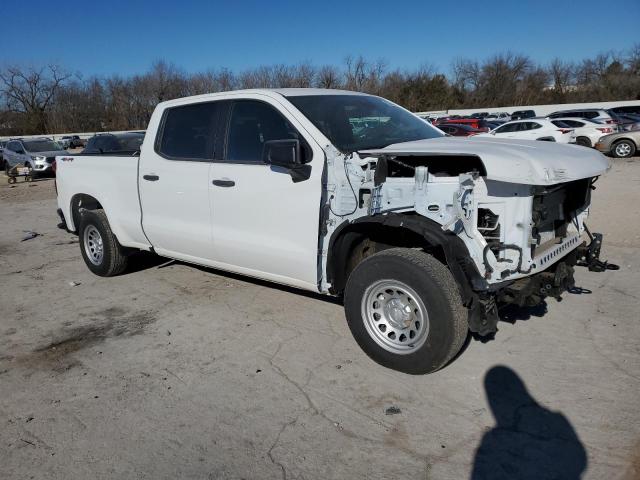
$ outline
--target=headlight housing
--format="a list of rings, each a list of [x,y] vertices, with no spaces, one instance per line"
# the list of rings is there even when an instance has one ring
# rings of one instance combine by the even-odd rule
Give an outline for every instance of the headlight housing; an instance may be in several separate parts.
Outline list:
[[[37,162],[42,162],[46,160],[46,157],[44,156],[31,156],[32,160],[36,161]]]

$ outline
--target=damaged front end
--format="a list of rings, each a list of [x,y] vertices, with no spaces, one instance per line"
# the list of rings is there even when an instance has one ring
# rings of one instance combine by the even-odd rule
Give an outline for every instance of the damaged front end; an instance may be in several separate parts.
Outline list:
[[[574,266],[587,266],[591,272],[617,268],[599,259],[602,235],[589,232],[586,224],[595,177],[574,179],[559,169],[545,173],[546,177],[527,184],[493,179],[481,157],[472,154],[371,151],[331,158],[328,165],[337,164],[345,169],[328,169],[332,172],[344,172],[344,176],[329,176],[325,232],[334,241],[344,226],[365,222],[379,223],[412,230],[430,243],[443,248],[447,263],[459,286],[464,305],[469,309],[469,328],[482,336],[496,331],[500,307],[507,304],[535,306],[548,297],[558,298],[562,293],[575,287]],[[582,241],[583,233],[589,236],[589,243]],[[330,273],[325,279],[336,282]]]

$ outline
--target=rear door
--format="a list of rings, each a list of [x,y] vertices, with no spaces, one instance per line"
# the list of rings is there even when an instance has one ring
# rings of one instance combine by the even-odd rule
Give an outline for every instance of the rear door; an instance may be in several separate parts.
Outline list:
[[[156,139],[152,147],[145,143],[140,162],[139,183],[144,231],[157,253],[189,261],[201,262],[214,258],[211,235],[211,223],[209,173],[214,152],[215,133],[219,118],[219,102],[193,103],[167,108],[159,122]]]
[[[256,95],[256,99],[233,100],[229,105],[224,154],[214,160],[209,181],[211,208],[213,216],[212,232],[217,261],[226,269],[317,291],[318,277],[318,241],[322,170],[324,166],[324,153],[291,113],[285,107],[269,97]],[[301,142],[303,161],[311,166],[310,177],[295,183],[290,174],[281,168],[264,164],[262,160],[263,146],[267,140],[297,139]]]

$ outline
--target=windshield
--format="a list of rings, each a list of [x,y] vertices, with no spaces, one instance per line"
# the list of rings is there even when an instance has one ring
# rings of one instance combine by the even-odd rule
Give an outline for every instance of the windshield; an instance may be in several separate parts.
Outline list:
[[[23,141],[26,151],[31,152],[38,152],[57,151],[64,150],[58,143],[50,140],[31,140],[29,141]]]
[[[362,95],[317,95],[315,96],[291,96],[287,98],[343,153],[385,147],[391,144],[423,139],[438,138],[445,135],[429,124],[398,106],[382,98]]]

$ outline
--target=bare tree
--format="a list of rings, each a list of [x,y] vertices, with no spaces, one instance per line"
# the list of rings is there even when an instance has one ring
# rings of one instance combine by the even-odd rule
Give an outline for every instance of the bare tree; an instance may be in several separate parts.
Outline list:
[[[331,89],[340,88],[341,84],[341,74],[339,70],[335,66],[329,65],[324,65],[318,70],[317,77],[316,85],[320,88],[324,88]]]
[[[57,65],[48,65],[47,67],[35,68],[31,67],[25,68],[18,66],[10,66],[0,73],[1,90],[5,98],[8,110],[23,114],[25,121],[25,127],[29,133],[47,133],[47,113],[57,91],[70,76]]]
[[[565,62],[557,58],[550,63],[548,70],[550,76],[553,83],[553,93],[556,101],[562,101],[565,97],[567,93],[574,85],[574,76],[575,68],[573,64]]]
[[[382,80],[386,66],[386,62],[380,59],[373,63],[368,61],[361,55],[357,57],[349,56],[345,57],[345,85],[347,89],[372,93],[378,93]]]
[[[452,66],[452,70],[456,86],[462,90],[476,90],[480,88],[481,80],[481,70],[478,62],[467,59],[460,58],[455,60]]]
[[[7,67],[0,71],[0,134],[9,135],[33,133],[140,129],[145,127],[157,103],[176,97],[243,88],[307,87],[342,88],[373,93],[386,97],[414,111],[571,102],[640,99],[640,43],[623,53],[607,52],[573,63],[557,59],[545,66],[537,65],[526,56],[508,52],[499,54],[482,61],[458,59],[452,64],[450,80],[431,66],[422,66],[408,71],[387,71],[385,61],[373,61],[362,56],[348,56],[342,66],[325,65],[318,68],[308,62],[259,66],[236,73],[224,68],[189,74],[172,64],[161,60],[155,62],[147,72],[127,77],[83,78],[79,75],[71,77],[55,66],[36,68]]]

